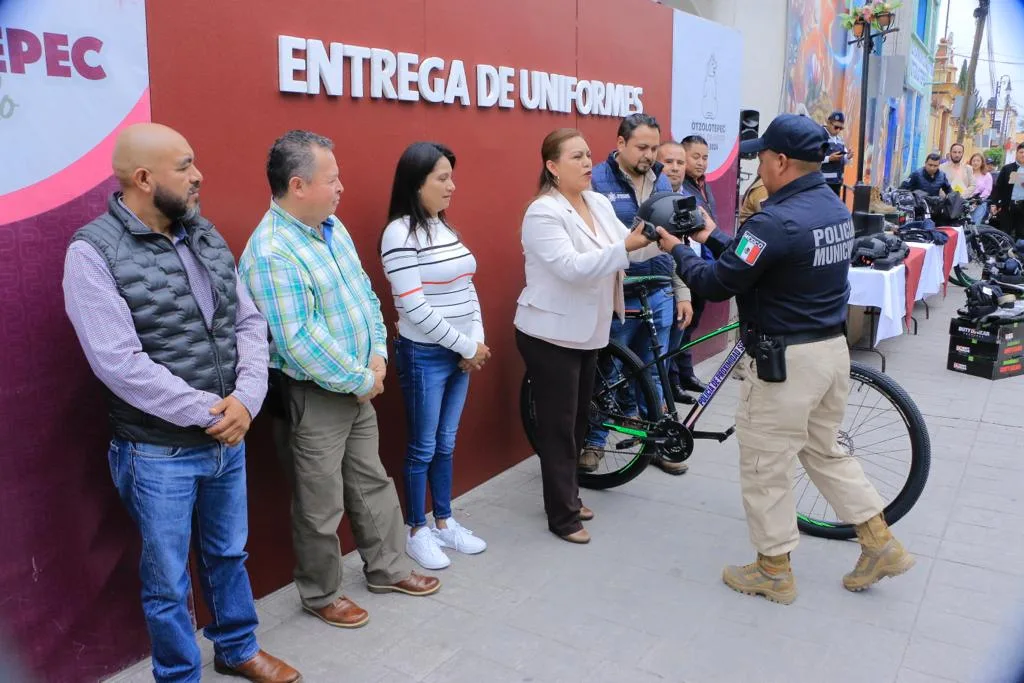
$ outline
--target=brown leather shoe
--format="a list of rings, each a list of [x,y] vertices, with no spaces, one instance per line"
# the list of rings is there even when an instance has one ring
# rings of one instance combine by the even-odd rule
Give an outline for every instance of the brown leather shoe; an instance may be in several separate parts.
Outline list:
[[[569,534],[558,536],[563,540],[577,544],[586,544],[590,542],[591,538],[590,534],[584,527],[579,530]]]
[[[216,672],[222,675],[241,677],[257,683],[295,683],[302,680],[301,674],[296,670],[281,660],[261,650],[255,657],[233,668],[220,661],[215,659],[214,666]]]
[[[329,625],[342,628],[357,628],[366,624],[369,620],[368,613],[347,597],[343,596],[323,608],[315,609],[302,605],[305,611],[317,617]]]
[[[689,467],[686,462],[680,462],[678,463],[669,461],[662,457],[656,457],[653,461],[654,464],[666,473],[678,476],[686,473]]]
[[[388,585],[376,585],[368,582],[368,591],[375,593],[379,593],[398,592],[413,596],[424,596],[432,594],[438,591],[441,585],[440,580],[435,577],[421,575],[415,572],[411,572],[409,577],[397,583]]]
[[[595,516],[594,512],[590,509],[582,504],[578,514],[578,519],[581,521],[588,521],[592,520]]]

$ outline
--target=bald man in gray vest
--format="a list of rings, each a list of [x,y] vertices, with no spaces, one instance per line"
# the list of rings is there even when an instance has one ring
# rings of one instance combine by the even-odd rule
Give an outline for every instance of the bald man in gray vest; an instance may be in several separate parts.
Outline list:
[[[189,591],[188,560],[190,542],[196,546],[201,588],[214,620],[204,633],[214,643],[216,671],[265,683],[292,683],[302,678],[295,669],[259,649],[255,635],[258,620],[246,569],[247,513],[244,437],[266,394],[268,353],[267,326],[236,274],[233,254],[214,226],[199,215],[199,189],[203,180],[188,142],[174,130],[157,124],[137,124],[124,129],[116,143],[112,166],[122,189],[110,197],[107,211],[75,233],[66,256],[63,286],[67,311],[91,368],[105,387],[113,438],[108,453],[110,472],[122,500],[143,537],[141,563],[142,605],[152,645],[153,674],[157,682],[200,681],[201,657],[187,603]]]

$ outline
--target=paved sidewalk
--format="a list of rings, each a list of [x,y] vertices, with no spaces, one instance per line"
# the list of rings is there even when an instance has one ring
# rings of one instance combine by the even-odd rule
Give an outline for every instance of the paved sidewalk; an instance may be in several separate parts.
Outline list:
[[[369,625],[356,631],[334,629],[303,613],[292,585],[259,602],[261,646],[300,668],[309,682],[405,683],[584,682],[591,683],[706,682],[921,683],[1000,680],[981,675],[1001,637],[1011,652],[1024,650],[1003,625],[1007,619],[1024,620],[1024,415],[1021,410],[1024,377],[995,382],[958,375],[945,369],[949,319],[964,297],[951,285],[948,300],[933,296],[930,321],[918,305],[919,334],[884,341],[888,372],[909,391],[927,417],[934,459],[927,489],[916,507],[894,530],[919,560],[912,572],[856,595],[843,590],[839,581],[859,556],[857,544],[804,537],[793,558],[801,596],[788,607],[734,593],[720,582],[722,565],[752,559],[739,492],[736,442],[699,442],[687,476],[676,478],[651,468],[631,484],[605,492],[583,491],[584,501],[598,516],[586,525],[595,538],[589,546],[571,546],[547,532],[542,510],[538,461],[533,457],[457,499],[455,515],[491,545],[481,556],[454,556],[440,592],[429,599],[367,593],[356,553],[346,557],[347,593],[372,614]],[[727,427],[735,404],[736,383],[729,382],[701,427]],[[115,680],[152,681],[146,661]],[[207,665],[203,680],[225,680],[211,671],[212,648],[203,640]],[[874,355],[856,355],[877,367]],[[708,362],[700,368],[706,376],[715,368]]]

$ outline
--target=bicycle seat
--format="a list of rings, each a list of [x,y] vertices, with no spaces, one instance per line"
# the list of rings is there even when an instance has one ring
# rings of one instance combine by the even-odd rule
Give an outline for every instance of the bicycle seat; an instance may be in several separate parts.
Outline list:
[[[642,288],[651,291],[658,289],[664,286],[672,286],[672,278],[668,276],[630,276],[625,278],[623,282],[625,291],[627,295],[633,292],[637,292]]]

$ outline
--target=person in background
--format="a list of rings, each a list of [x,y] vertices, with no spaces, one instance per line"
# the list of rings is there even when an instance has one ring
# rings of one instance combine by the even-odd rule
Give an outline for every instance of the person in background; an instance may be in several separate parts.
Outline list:
[[[1019,143],[1016,149],[1015,161],[1004,166],[995,180],[991,200],[994,205],[993,213],[999,217],[1000,229],[1012,236],[1015,240],[1024,239],[1024,143]]]
[[[405,404],[408,436],[404,476],[410,531],[405,552],[425,569],[438,570],[451,564],[442,547],[472,555],[486,550],[487,544],[451,517],[453,458],[456,436],[469,385],[470,373],[482,369],[491,354],[485,343],[480,303],[472,281],[477,262],[445,217],[455,189],[453,178],[455,154],[445,146],[428,142],[410,144],[399,159],[394,176],[387,224],[381,236],[380,254],[399,317],[395,342],[397,370]],[[429,483],[435,527],[428,529],[424,504]]]
[[[311,132],[292,130],[275,141],[268,155],[266,173],[272,198],[270,207],[252,234],[240,260],[240,272],[268,323],[271,340],[270,366],[277,379],[288,420],[290,450],[282,455],[292,487],[292,537],[296,559],[295,582],[304,610],[332,626],[352,629],[368,623],[368,613],[343,594],[342,555],[337,529],[347,512],[370,592],[426,596],[440,589],[439,579],[415,573],[405,552],[406,535],[396,488],[381,463],[378,450],[378,424],[371,400],[383,392],[387,366],[386,332],[378,300],[363,269],[349,232],[334,214],[343,190],[331,140]]]
[[[541,147],[542,164],[538,194],[528,207],[522,222],[526,285],[518,299],[514,322],[517,348],[524,359],[535,402],[537,454],[540,458],[544,505],[550,531],[570,543],[588,543],[591,537],[581,523],[595,516],[580,500],[577,474],[578,457],[587,429],[598,351],[608,345],[613,315],[624,320],[623,270],[633,261],[648,260],[658,248],[642,235],[642,226],[630,231],[621,222],[607,197],[590,190],[593,165],[589,147],[579,130],[563,128],[546,135]]]
[[[617,217],[627,230],[631,228],[639,206],[655,192],[671,191],[670,181],[662,172],[662,165],[656,160],[660,141],[660,127],[655,118],[645,114],[633,114],[621,120],[618,130],[616,150],[610,153],[607,160],[593,167],[593,190],[606,196],[612,204]],[[669,348],[672,325],[689,326],[693,315],[689,291],[675,273],[672,260],[653,250],[651,260],[630,264],[625,276],[661,276],[670,279],[672,283],[649,289],[648,303],[652,311],[659,344],[663,351]],[[638,318],[611,320],[611,338],[631,348],[646,365],[654,360],[646,324]],[[589,434],[578,464],[583,471],[595,471],[603,455],[607,433],[604,429],[593,429]],[[684,474],[688,468],[687,463],[675,463],[656,456],[651,461],[665,472],[675,475]],[[638,296],[627,291],[625,308],[638,311],[642,306]],[[651,375],[659,398],[663,403],[663,388],[657,371],[652,368]]]
[[[841,196],[843,185],[845,166],[852,160],[852,153],[847,148],[843,134],[845,127],[845,114],[841,111],[834,111],[828,118],[824,126],[828,136],[828,146],[825,159],[822,164],[821,170],[829,187],[834,191],[837,196]]]
[[[965,164],[962,160],[965,153],[964,146],[958,142],[950,146],[948,160],[940,165],[940,169],[946,176],[954,191],[959,193],[965,199],[974,195],[976,190],[974,175],[970,164]]]
[[[670,140],[661,143],[658,149],[658,162],[662,164],[665,176],[669,179],[672,191],[680,194],[686,198],[693,195],[683,187],[686,176],[686,151],[682,144]],[[669,368],[669,376],[672,392],[676,401],[682,403],[694,403],[694,398],[680,385],[680,354],[673,358]],[[684,334],[690,320],[679,320],[671,327],[668,346],[669,350],[677,349],[683,342]],[[702,246],[695,242],[691,242],[697,250]],[[687,367],[684,360],[683,368]]]
[[[901,189],[913,191],[924,191],[928,196],[939,197],[951,193],[953,189],[947,177],[940,169],[940,154],[932,152],[927,156],[923,168],[913,171],[910,175],[901,185]]]
[[[972,223],[979,224],[985,221],[989,212],[989,204],[988,200],[991,194],[993,185],[993,178],[988,169],[987,161],[981,153],[974,153],[969,161],[975,183],[975,191],[973,196],[979,198],[980,202],[971,217]]]
[[[709,146],[707,140],[697,134],[684,138],[681,142],[686,152],[686,176],[682,189],[696,197],[700,208],[704,210],[706,217],[710,217],[708,226],[717,226],[716,199],[707,181],[706,174],[709,161]],[[691,352],[687,351],[676,357],[679,374],[679,386],[684,390],[701,394],[706,388],[706,384],[696,376]],[[684,332],[681,344],[689,343],[695,330],[699,326],[707,301],[691,292],[693,311],[692,322]],[[690,245],[705,262],[712,263],[716,260],[712,251],[704,245],[691,239]]]
[[[67,251],[63,284],[66,310],[91,368],[106,388],[113,438],[108,453],[110,472],[125,507],[139,528],[142,544],[140,567],[142,606],[151,641],[153,677],[159,682],[199,681],[203,664],[190,612],[189,547],[195,545],[200,586],[213,621],[203,632],[214,644],[214,668],[219,672],[262,682],[291,683],[302,678],[297,670],[259,649],[255,632],[259,622],[245,565],[248,524],[244,438],[267,392],[267,326],[236,272],[233,254],[216,228],[198,214],[201,179],[190,144],[176,131],[156,123],[130,125],[120,133],[114,145],[113,168],[121,189],[110,197],[107,212],[76,232]]]
[[[657,149],[657,162],[661,164],[664,176],[668,179],[671,191],[688,196],[682,188],[686,175],[686,158],[685,149],[682,144],[668,139],[660,143]]]
[[[754,214],[760,211],[763,203],[768,197],[768,193],[763,181],[758,174],[745,192],[741,201],[741,206],[739,212],[739,220],[741,224]]]

